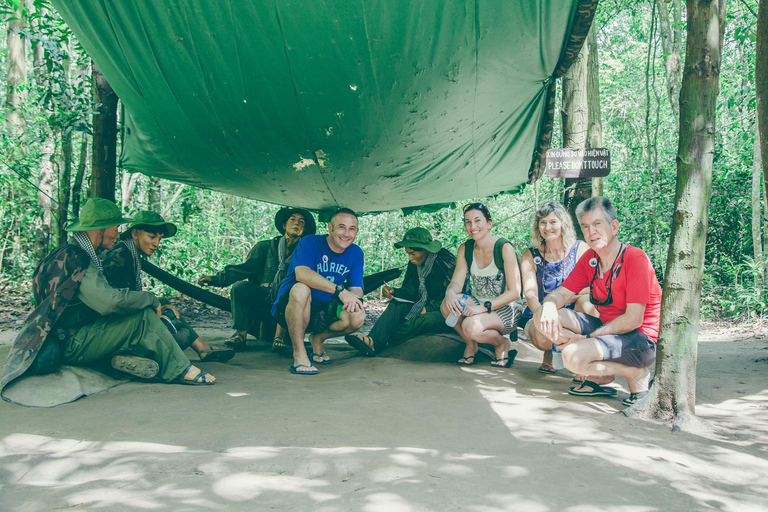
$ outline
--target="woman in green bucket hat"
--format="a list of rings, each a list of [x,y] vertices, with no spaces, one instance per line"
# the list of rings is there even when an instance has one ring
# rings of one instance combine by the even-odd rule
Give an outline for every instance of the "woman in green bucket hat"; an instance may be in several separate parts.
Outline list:
[[[121,241],[115,244],[113,248],[105,253],[103,263],[105,274],[110,284],[117,288],[127,288],[134,291],[142,291],[141,270],[141,256],[150,257],[159,247],[162,239],[174,236],[178,229],[173,223],[165,221],[158,213],[151,211],[141,211],[136,214],[126,230],[120,237]],[[167,299],[160,299],[163,313],[169,330],[182,350],[191,346],[197,353],[202,362],[226,362],[234,356],[234,350],[209,346],[204,342],[189,324],[182,319],[177,308],[169,303]]]

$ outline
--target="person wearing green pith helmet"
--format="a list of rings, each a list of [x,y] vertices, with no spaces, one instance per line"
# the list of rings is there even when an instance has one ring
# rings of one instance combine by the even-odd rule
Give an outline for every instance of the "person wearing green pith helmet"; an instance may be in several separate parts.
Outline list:
[[[392,299],[367,336],[352,334],[345,336],[347,342],[364,354],[373,356],[380,352],[389,344],[395,341],[401,342],[421,334],[445,332],[450,332],[440,311],[440,306],[456,264],[456,257],[441,246],[440,242],[432,239],[431,234],[421,226],[407,230],[402,240],[394,244],[394,248],[403,248],[409,260],[402,287],[394,289],[385,285],[382,291],[386,297]]]
[[[258,336],[260,326],[262,336],[267,337],[274,333],[273,352],[288,352],[289,346],[285,339],[285,330],[274,322],[270,312],[278,290],[286,274],[294,250],[302,237],[316,234],[316,223],[311,213],[305,209],[285,207],[277,212],[273,222],[280,235],[271,239],[261,241],[252,248],[243,263],[226,266],[223,270],[213,275],[202,275],[197,282],[203,286],[225,287],[232,285],[231,294],[232,326],[236,331],[224,345],[235,350],[242,350],[246,348],[246,340],[249,332]]]
[[[141,276],[141,256],[151,257],[159,247],[162,240],[174,236],[178,228],[172,223],[165,221],[160,214],[152,211],[140,211],[133,216],[133,220],[116,244],[103,255],[103,267],[108,281],[114,288],[127,288],[134,291],[142,291],[143,287]],[[226,362],[234,356],[234,350],[208,346],[181,316],[177,308],[161,297],[160,302],[164,321],[182,350],[191,346],[197,353],[202,362]]]
[[[53,250],[37,268],[33,281],[36,309],[30,314],[12,348],[0,381],[0,388],[28,372],[34,374],[52,373],[62,364],[80,365],[111,358],[112,366],[127,373],[146,378],[157,377],[160,381],[193,384],[213,384],[216,379],[191,364],[159,318],[161,304],[152,293],[113,288],[107,281],[97,251],[111,248],[118,237],[117,225],[132,221],[123,217],[118,207],[111,201],[95,198],[88,201],[82,209],[80,219],[68,226],[67,230],[74,233],[71,240]]]

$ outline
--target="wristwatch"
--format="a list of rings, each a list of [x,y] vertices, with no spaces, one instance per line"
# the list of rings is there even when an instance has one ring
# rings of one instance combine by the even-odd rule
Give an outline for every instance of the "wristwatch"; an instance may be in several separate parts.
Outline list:
[[[339,284],[336,284],[335,287],[334,297],[338,297],[341,292],[345,289],[343,285]]]
[[[491,313],[492,311],[492,302],[490,301],[486,301],[484,304],[485,307],[488,313]]]

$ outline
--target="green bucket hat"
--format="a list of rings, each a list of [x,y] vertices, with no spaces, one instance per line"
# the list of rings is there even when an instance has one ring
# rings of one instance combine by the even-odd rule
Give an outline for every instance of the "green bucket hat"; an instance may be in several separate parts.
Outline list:
[[[172,223],[165,221],[161,215],[153,211],[140,211],[135,214],[131,222],[125,231],[121,234],[121,238],[125,240],[131,237],[131,230],[135,228],[142,229],[145,227],[162,227],[164,231],[164,237],[167,238],[174,236],[177,231],[177,227]]]
[[[86,203],[81,210],[79,218],[70,223],[65,229],[71,232],[99,230],[129,222],[133,219],[123,217],[119,208],[114,202],[101,198],[91,198]]]
[[[284,227],[289,218],[295,213],[301,214],[304,218],[305,222],[305,227],[302,236],[312,235],[316,234],[316,223],[312,214],[306,209],[285,207],[280,209],[275,215],[274,224],[282,236],[286,233]]]
[[[425,249],[432,253],[437,253],[442,248],[442,244],[439,241],[433,240],[431,235],[425,228],[419,227],[415,227],[406,232],[403,240],[394,244],[394,248],[403,248],[408,247],[416,249]]]

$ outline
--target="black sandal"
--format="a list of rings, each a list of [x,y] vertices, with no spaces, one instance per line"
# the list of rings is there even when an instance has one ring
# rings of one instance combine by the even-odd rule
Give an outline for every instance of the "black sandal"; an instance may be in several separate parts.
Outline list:
[[[245,337],[240,334],[236,333],[224,343],[226,347],[231,349],[236,352],[246,350],[247,344]]]

